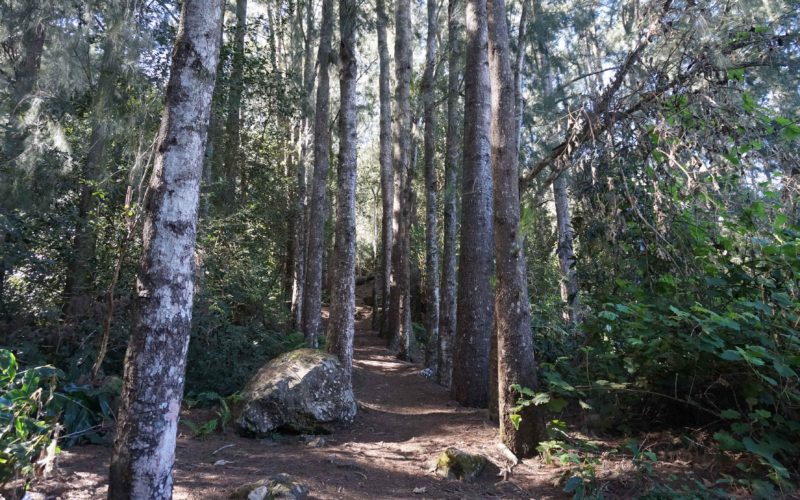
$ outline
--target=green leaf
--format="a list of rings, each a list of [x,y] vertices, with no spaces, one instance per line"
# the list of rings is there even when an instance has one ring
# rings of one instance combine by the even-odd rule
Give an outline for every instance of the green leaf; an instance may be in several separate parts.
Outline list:
[[[736,439],[726,432],[720,431],[721,432],[716,432],[713,436],[723,450],[733,451],[742,449],[742,442]]]
[[[583,484],[583,478],[579,476],[572,476],[565,484],[563,491],[566,493],[571,493],[575,491],[579,487]]]
[[[547,393],[542,392],[538,393],[534,396],[533,401],[534,405],[540,405],[548,403],[551,401],[551,396]]]
[[[610,311],[604,310],[599,313],[599,317],[606,319],[610,321],[615,321],[618,317],[619,316],[615,313]]]
[[[520,394],[530,397],[534,397],[536,395],[533,390],[529,389],[531,388],[524,387],[519,384],[513,384],[510,388]]]
[[[745,72],[744,68],[735,68],[727,70],[727,74],[729,79],[737,81],[743,81]]]
[[[564,407],[566,407],[568,403],[566,399],[560,398],[554,398],[547,404],[547,408],[551,411],[556,413],[562,411]]]
[[[754,111],[756,106],[755,100],[749,93],[745,92],[742,95],[742,106],[745,111],[749,113]],[[740,70],[743,81],[744,72],[743,68]]]
[[[727,361],[738,361],[742,360],[742,357],[738,351],[734,350],[727,350],[720,354],[720,358]]]
[[[517,413],[512,413],[509,417],[510,420],[515,430],[519,430],[519,426],[522,419],[521,415]]]
[[[741,418],[741,414],[737,411],[732,409],[726,409],[726,410],[721,411],[720,416],[725,419],[739,419]]]
[[[790,124],[781,129],[780,134],[782,138],[788,141],[792,141],[800,137],[800,126],[794,124]]]
[[[775,370],[780,376],[788,378],[797,377],[797,373],[791,368],[779,360],[773,360],[773,366]]]

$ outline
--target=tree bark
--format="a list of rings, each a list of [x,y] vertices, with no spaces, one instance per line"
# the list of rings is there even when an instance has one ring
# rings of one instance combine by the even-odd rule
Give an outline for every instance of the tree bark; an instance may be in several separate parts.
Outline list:
[[[108,33],[103,46],[103,52],[98,73],[97,87],[93,99],[91,115],[91,131],[87,156],[81,175],[81,184],[79,192],[78,211],[72,243],[72,253],[67,265],[66,280],[64,292],[64,318],[68,321],[79,320],[87,315],[93,301],[93,290],[95,246],[96,240],[90,222],[90,214],[94,206],[94,194],[96,187],[93,183],[99,176],[104,157],[109,134],[109,115],[112,109],[112,97],[116,80],[118,59],[118,48],[115,38]],[[118,26],[125,22],[127,15],[127,10],[112,22]]]
[[[331,312],[328,333],[328,351],[338,356],[345,372],[346,385],[351,386],[354,330],[355,298],[356,222],[357,130],[356,88],[357,76],[356,45],[355,41],[358,12],[357,0],[339,0],[340,38],[340,93],[338,173],[337,180],[337,212],[335,236],[333,279],[333,292],[331,296]]]
[[[243,90],[244,63],[245,55],[244,51],[247,9],[247,0],[236,0],[236,25],[234,33],[233,55],[231,68],[230,85],[225,131],[226,133],[224,159],[225,185],[224,190],[224,205],[227,211],[231,211],[235,208],[236,185],[240,176],[241,112],[241,106]]]
[[[309,152],[313,131],[314,100],[313,96],[314,80],[313,46],[314,34],[313,2],[309,0],[304,4],[305,24],[303,62],[303,88],[307,98],[304,104],[304,114],[299,167],[297,173],[298,192],[297,209],[298,223],[296,227],[296,244],[297,258],[295,262],[295,271],[292,301],[292,308],[293,328],[298,329],[302,328],[303,310],[305,295],[305,283],[308,254],[307,247],[308,242],[307,231],[309,221],[308,204],[308,190],[307,179],[309,169],[305,168],[309,161]]]
[[[388,323],[386,319],[389,307],[389,295],[391,275],[393,237],[392,220],[394,208],[394,179],[392,161],[392,139],[390,77],[390,63],[386,27],[388,20],[385,10],[385,0],[376,0],[378,46],[380,63],[379,74],[379,91],[380,113],[379,152],[381,193],[382,201],[381,242],[381,267],[378,280],[380,292],[381,307],[375,310],[380,310],[379,332],[386,336]]]
[[[489,60],[492,88],[492,119],[491,126],[492,164],[494,183],[494,243],[496,262],[496,312],[500,433],[502,442],[518,456],[531,456],[544,434],[543,421],[536,406],[532,405],[523,410],[520,426],[516,429],[509,418],[520,394],[511,387],[515,384],[534,389],[537,383],[530,323],[530,303],[528,297],[526,264],[522,236],[519,231],[520,219],[520,203],[518,177],[517,132],[514,83],[510,65],[508,28],[504,0],[488,0],[489,48]]]
[[[426,326],[428,343],[425,354],[425,366],[435,373],[438,369],[438,357],[439,315],[440,299],[437,197],[436,144],[436,131],[434,89],[438,26],[437,0],[427,0],[427,26],[426,63],[422,81],[423,118],[424,126],[424,152],[426,203],[426,267],[425,271],[426,297]]]
[[[488,382],[490,339],[493,317],[492,275],[493,271],[492,239],[493,229],[492,184],[489,135],[491,90],[489,80],[487,49],[487,0],[468,0],[466,12],[466,44],[463,178],[462,183],[462,206],[461,249],[458,274],[457,328],[455,342],[451,396],[465,406],[486,407],[488,403]]]
[[[580,322],[580,306],[578,294],[578,286],[577,273],[575,267],[576,259],[573,242],[574,238],[571,222],[566,175],[562,174],[553,181],[553,194],[555,203],[558,240],[557,252],[561,277],[560,290],[561,298],[565,308],[565,318],[572,326]]]
[[[314,121],[314,167],[311,197],[309,201],[308,240],[305,289],[303,311],[303,330],[308,347],[317,348],[321,325],[322,274],[325,237],[325,223],[327,208],[327,181],[329,166],[329,157],[330,141],[328,128],[329,112],[329,75],[330,49],[333,25],[333,9],[332,0],[323,0],[322,13],[322,22],[317,59],[318,74],[317,81],[316,109]]]
[[[451,384],[453,355],[452,345],[456,330],[457,254],[458,214],[457,197],[460,155],[462,145],[461,138],[461,127],[458,118],[461,110],[459,104],[460,84],[463,68],[463,56],[461,44],[461,35],[463,28],[461,21],[462,12],[459,8],[459,0],[448,0],[448,78],[445,180],[443,199],[443,246],[442,283],[438,359],[438,383],[449,388]]]
[[[184,382],[185,365],[191,326],[197,210],[204,152],[219,51],[218,31],[222,16],[222,0],[184,0],[166,95],[166,105],[157,142],[157,154],[145,209],[142,262],[137,278],[136,309],[126,360],[116,436],[111,460],[108,499],[170,499],[172,492],[176,433]]]
[[[519,21],[517,43],[517,51],[515,56],[514,71],[514,91],[515,113],[517,136],[517,149],[519,152],[523,117],[522,78],[522,73],[525,61],[525,40],[529,11],[529,0],[522,0],[522,9]]]
[[[409,0],[396,0],[395,64],[396,84],[395,98],[396,102],[394,131],[395,139],[393,160],[394,172],[393,231],[392,242],[392,271],[390,291],[389,325],[390,347],[398,352],[398,359],[411,360],[412,352],[413,334],[411,321],[409,243],[409,227],[410,213],[411,123],[410,87],[411,77],[411,21]]]

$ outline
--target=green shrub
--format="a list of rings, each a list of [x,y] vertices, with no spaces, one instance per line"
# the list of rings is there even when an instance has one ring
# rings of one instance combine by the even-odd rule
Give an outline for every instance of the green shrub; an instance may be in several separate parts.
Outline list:
[[[48,365],[21,369],[13,352],[0,348],[0,484],[21,477],[27,484],[37,472],[48,468],[59,451],[58,443],[68,447],[83,442],[101,443],[106,441],[108,425],[113,418],[113,407],[121,386],[121,379],[109,378],[101,388],[67,382],[62,371]]]
[[[552,411],[559,411],[571,400],[594,415],[592,421],[603,428],[627,433],[660,427],[701,426],[710,429],[720,452],[738,472],[738,480],[754,491],[791,491],[796,487],[800,457],[800,259],[800,229],[787,223],[786,217],[775,216],[770,224],[762,202],[755,202],[736,217],[723,215],[706,224],[687,211],[673,223],[692,255],[693,276],[667,272],[650,276],[640,269],[631,277],[620,277],[603,294],[597,293],[581,328],[583,339],[572,352],[567,338],[560,347],[539,350],[543,393],[525,392],[520,404],[544,404]]]
[[[27,484],[37,471],[47,466],[58,452],[57,439],[60,430],[57,413],[52,410],[57,380],[57,372],[53,367],[45,366],[21,370],[13,353],[7,350],[0,350],[0,484],[4,484],[12,479],[23,478]]]

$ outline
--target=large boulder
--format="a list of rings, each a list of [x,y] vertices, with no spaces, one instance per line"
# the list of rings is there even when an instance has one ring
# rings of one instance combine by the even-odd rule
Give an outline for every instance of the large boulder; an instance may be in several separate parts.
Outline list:
[[[265,437],[277,430],[281,430],[309,434],[329,432],[333,424],[352,422],[357,410],[356,401],[351,388],[346,386],[344,370],[335,355],[312,349],[298,349],[284,354],[272,360],[260,369],[243,390],[243,409],[236,422],[242,434],[258,437]]]

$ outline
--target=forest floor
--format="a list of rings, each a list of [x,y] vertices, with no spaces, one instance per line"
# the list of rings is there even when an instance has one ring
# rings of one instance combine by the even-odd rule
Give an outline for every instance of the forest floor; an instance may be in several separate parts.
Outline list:
[[[354,423],[316,441],[299,436],[279,435],[275,439],[257,440],[240,437],[232,430],[195,439],[183,426],[177,444],[174,497],[178,499],[206,499],[227,498],[238,487],[280,473],[288,473],[309,487],[311,498],[331,499],[454,498],[570,498],[557,483],[567,468],[548,465],[540,458],[526,460],[512,467],[510,460],[498,447],[498,428],[488,420],[486,411],[464,408],[450,400],[445,389],[421,375],[421,365],[399,361],[386,349],[384,341],[371,330],[370,308],[359,305],[355,343],[354,388],[360,409]],[[110,446],[85,445],[62,451],[54,476],[33,484],[33,498],[91,499],[105,498]],[[439,478],[433,472],[437,456],[449,446],[486,456],[491,463],[476,482],[467,483]],[[597,463],[598,480],[606,476],[609,497],[630,498],[641,485],[630,459],[623,460],[618,457]],[[600,447],[620,446],[606,441]],[[194,420],[197,414],[184,415]]]

